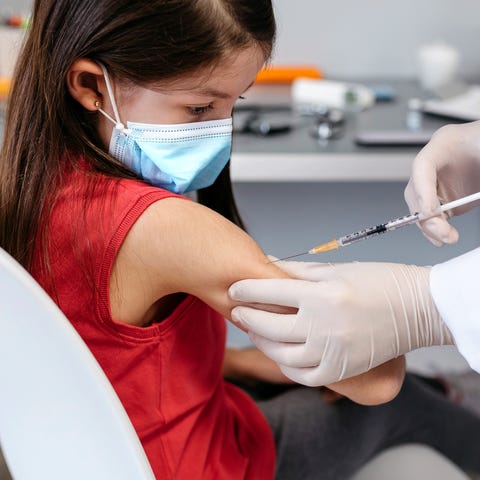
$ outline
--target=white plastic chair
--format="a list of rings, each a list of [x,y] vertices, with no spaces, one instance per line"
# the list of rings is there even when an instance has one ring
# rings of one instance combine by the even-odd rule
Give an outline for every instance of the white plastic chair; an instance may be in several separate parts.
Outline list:
[[[428,480],[432,479],[439,480],[469,480],[470,477],[448,459],[438,452],[427,446],[419,444],[407,444],[387,449],[378,455],[368,463],[349,480]]]
[[[111,385],[90,351],[68,321],[54,303],[26,271],[4,251],[0,249],[0,442],[9,468],[15,480],[150,480],[155,479],[142,447],[126,413]]]

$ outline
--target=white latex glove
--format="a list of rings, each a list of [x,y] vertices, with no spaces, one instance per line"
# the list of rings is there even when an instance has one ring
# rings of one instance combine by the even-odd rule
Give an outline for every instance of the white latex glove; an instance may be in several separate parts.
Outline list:
[[[298,307],[297,314],[279,314],[244,306],[235,307],[232,311],[233,319],[247,329],[252,342],[268,356],[277,362],[285,375],[296,382],[311,386],[327,385],[359,374],[417,348],[435,345],[454,344],[450,333],[441,320],[429,293],[429,276],[430,268],[388,263],[358,263],[328,264],[297,262],[278,262],[278,266],[299,279],[268,279],[244,280],[237,282],[230,287],[229,293],[232,299],[243,302]]]
[[[457,125],[450,125],[440,128],[433,136],[430,142],[422,149],[413,162],[411,177],[405,191],[405,199],[412,213],[421,212],[428,216],[432,214],[440,205],[474,193],[480,190],[480,121]],[[443,216],[438,216],[422,222],[419,225],[424,235],[437,247],[447,243],[455,243],[459,236],[457,230],[448,223],[446,218],[463,213],[478,205],[478,202],[454,209]]]

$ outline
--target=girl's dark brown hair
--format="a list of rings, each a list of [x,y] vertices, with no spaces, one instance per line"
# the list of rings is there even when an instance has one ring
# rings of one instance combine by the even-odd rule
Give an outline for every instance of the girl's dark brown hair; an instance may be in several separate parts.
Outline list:
[[[66,166],[74,166],[80,157],[86,157],[97,172],[120,178],[136,178],[135,174],[114,159],[104,150],[96,129],[97,115],[86,111],[69,95],[66,84],[66,75],[74,61],[82,57],[102,62],[113,77],[142,85],[169,80],[194,72],[198,68],[213,65],[232,51],[254,45],[260,47],[268,58],[271,52],[275,33],[275,24],[271,0],[35,0],[31,26],[16,68],[7,108],[3,143],[0,155],[0,246],[26,267],[30,267],[42,212],[48,212],[54,199],[52,195]],[[241,221],[234,203],[228,165],[213,186],[198,192],[199,200],[241,226]]]

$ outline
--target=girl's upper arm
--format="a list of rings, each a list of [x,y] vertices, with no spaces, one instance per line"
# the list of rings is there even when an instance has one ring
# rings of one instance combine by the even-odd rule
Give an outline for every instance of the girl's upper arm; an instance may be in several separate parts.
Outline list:
[[[118,268],[142,284],[145,291],[145,298],[155,300],[172,293],[183,292],[194,295],[228,318],[234,305],[228,296],[228,288],[235,281],[246,278],[285,278],[289,276],[269,261],[256,242],[238,227],[217,213],[195,202],[177,198],[169,198],[154,203],[141,215],[129,233],[119,253],[121,264]]]

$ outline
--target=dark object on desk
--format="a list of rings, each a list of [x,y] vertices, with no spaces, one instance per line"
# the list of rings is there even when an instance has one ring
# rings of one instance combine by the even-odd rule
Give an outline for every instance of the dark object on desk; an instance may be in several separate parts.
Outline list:
[[[432,131],[420,131],[398,130],[383,130],[373,131],[358,132],[355,137],[355,143],[362,146],[424,146],[429,142],[434,132]]]
[[[327,140],[337,138],[340,136],[343,131],[345,120],[345,115],[343,111],[338,109],[327,109],[323,115],[319,114],[315,115],[315,125],[310,128],[310,135],[319,140]]]
[[[295,125],[295,119],[291,108],[283,106],[272,107],[252,106],[241,108],[235,108],[233,116],[233,129],[234,133],[250,134],[254,134],[262,136],[267,136],[289,132]]]
[[[292,128],[292,116],[290,112],[269,112],[267,113],[253,114],[246,122],[243,131],[245,133],[252,133],[264,136],[289,132]]]

